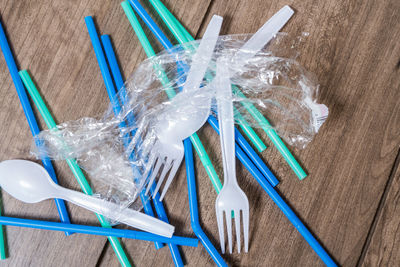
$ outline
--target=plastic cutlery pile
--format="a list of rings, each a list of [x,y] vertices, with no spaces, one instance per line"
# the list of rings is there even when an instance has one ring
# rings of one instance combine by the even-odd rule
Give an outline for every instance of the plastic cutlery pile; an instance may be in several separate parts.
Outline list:
[[[14,218],[0,217],[3,224],[107,235],[122,265],[131,266],[116,236],[155,241],[157,249],[167,243],[176,266],[183,266],[177,244],[194,246],[198,243],[188,238],[173,236],[175,227],[169,224],[162,202],[176,175],[184,157],[188,182],[190,208],[193,230],[211,257],[219,267],[227,265],[201,228],[198,216],[192,149],[193,144],[218,193],[215,203],[216,223],[218,227],[221,251],[225,254],[225,227],[227,233],[229,253],[233,252],[233,229],[236,234],[237,252],[241,254],[241,234],[243,230],[244,251],[249,252],[249,226],[250,218],[249,201],[241,186],[245,182],[236,176],[236,157],[240,160],[259,184],[273,200],[319,256],[329,266],[335,266],[334,262],[297,216],[274,189],[276,178],[235,127],[235,123],[246,129],[254,125],[242,125],[249,119],[239,114],[246,108],[257,122],[264,122],[256,127],[263,128],[301,180],[306,176],[268,121],[253,106],[254,100],[248,100],[236,85],[241,84],[237,80],[260,70],[251,69],[255,57],[274,38],[295,12],[287,5],[280,10],[246,41],[240,40],[240,47],[229,47],[229,40],[220,35],[223,18],[214,14],[201,40],[174,47],[151,18],[136,0],[122,2],[122,6],[138,37],[150,59],[143,64],[142,71],[135,72],[131,83],[127,82],[119,88],[111,88],[115,85],[122,84],[122,78],[109,39],[102,38],[106,59],[91,16],[85,19],[110,99],[112,112],[108,112],[103,121],[87,118],[68,124],[56,125],[28,73],[20,72],[22,80],[30,95],[50,129],[40,133],[34,132],[37,147],[34,153],[42,159],[65,159],[85,194],[64,188],[55,183],[55,178],[44,168],[36,163],[24,160],[8,160],[0,163],[0,186],[12,196],[25,203],[34,203],[51,198],[62,199],[96,213],[102,226],[110,229],[108,218],[149,233],[135,234],[131,232],[106,231],[78,225],[68,226],[69,218],[59,225],[49,222],[32,221]],[[125,202],[117,203],[91,196],[93,191],[80,168],[84,168],[88,175],[105,177],[120,176],[118,183],[132,176]],[[209,158],[196,133],[207,121],[220,136],[224,180],[222,186]],[[4,34],[1,27],[0,43],[25,111],[29,104]],[[150,0],[152,4],[165,22],[183,42],[192,40],[187,32],[159,0]],[[156,55],[133,11],[132,7],[166,48],[164,52]],[[287,84],[272,85],[268,90],[278,89],[280,95],[292,100]],[[125,207],[137,199],[140,194],[145,213]],[[318,106],[309,98],[300,96],[301,100],[313,107]],[[164,92],[170,98],[157,103],[154,99],[165,99]],[[27,117],[31,124],[33,114],[27,112]],[[158,219],[153,211],[149,196],[152,200]],[[248,136],[252,139],[255,133],[248,130]],[[158,90],[151,91],[152,81]],[[143,87],[134,81],[145,81]],[[243,104],[241,111],[236,103]],[[164,68],[172,64],[171,70]],[[234,219],[235,229],[231,228]],[[274,55],[268,54],[275,61]],[[167,58],[167,63],[160,61]]]

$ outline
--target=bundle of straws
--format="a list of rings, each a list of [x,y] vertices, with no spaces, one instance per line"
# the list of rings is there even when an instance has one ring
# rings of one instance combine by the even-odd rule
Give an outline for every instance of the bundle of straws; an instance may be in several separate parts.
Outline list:
[[[117,237],[154,241],[157,250],[167,244],[170,250],[173,261],[176,266],[184,266],[178,245],[197,246],[197,239],[174,236],[170,238],[163,237],[148,233],[129,230],[113,229],[108,221],[101,214],[97,216],[102,227],[97,227],[71,224],[65,205],[62,200],[56,199],[56,204],[62,223],[6,217],[0,215],[0,224],[63,231],[68,235],[76,232],[107,236],[122,266],[132,266]],[[258,183],[277,205],[327,266],[337,266],[333,260],[317,240],[283,199],[274,187],[278,184],[278,180],[239,131],[235,128],[235,152],[236,156]],[[192,145],[194,147],[217,193],[221,191],[222,185],[210,159],[196,132],[184,141],[184,152],[188,189],[191,224],[193,231],[217,266],[227,266],[223,258],[202,229],[199,218],[195,172]],[[24,70],[19,72],[8,43],[2,24],[0,22],[0,45],[33,136],[39,135],[40,130],[28,99],[27,90],[48,128],[57,131],[57,125],[39,93],[28,72]],[[117,99],[117,89],[123,90],[124,82],[109,35],[103,35],[99,37],[92,17],[86,17],[85,21],[94,50],[113,110],[116,115],[120,112],[122,103]],[[136,15],[141,18],[165,49],[170,49],[174,46],[146,11],[137,0],[125,0],[121,5],[139,40],[148,57],[152,57],[156,54],[145,33]],[[272,127],[265,127],[271,124],[256,107],[246,102],[245,108],[260,125],[300,180],[307,176],[305,172],[278,135]],[[176,39],[181,44],[195,40],[182,25],[163,4],[160,0],[148,0]],[[168,223],[168,219],[164,205],[154,185],[149,189],[156,194],[150,199],[144,191],[140,195],[145,213]],[[80,167],[75,159],[66,159],[67,163],[85,194],[92,195],[93,191]],[[260,153],[267,148],[248,123],[244,119],[240,122],[240,127]],[[53,181],[57,183],[56,174],[49,158],[43,157],[42,162]],[[1,227],[0,232],[0,259],[6,258],[4,235]],[[219,135],[219,125],[216,117],[210,116],[207,121]],[[239,96],[245,98],[244,94],[238,88],[233,86],[234,93]]]

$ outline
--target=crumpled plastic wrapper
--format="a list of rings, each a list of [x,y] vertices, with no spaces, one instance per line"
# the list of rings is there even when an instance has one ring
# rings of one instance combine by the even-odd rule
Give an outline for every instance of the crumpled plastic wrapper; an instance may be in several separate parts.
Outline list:
[[[306,71],[296,60],[299,53],[298,47],[306,35],[291,39],[287,34],[278,34],[266,47],[247,60],[238,60],[236,55],[250,53],[240,49],[252,35],[228,35],[219,37],[214,54],[200,88],[193,88],[187,92],[180,92],[185,84],[186,75],[191,65],[199,40],[176,46],[142,62],[113,99],[108,110],[97,118],[85,118],[60,124],[57,131],[53,130],[43,131],[35,137],[43,145],[39,147],[32,145],[32,152],[36,157],[47,156],[56,160],[75,158],[80,166],[93,178],[103,185],[98,193],[102,197],[126,207],[134,203],[149,178],[144,174],[152,149],[164,128],[172,128],[178,124],[187,123],[202,109],[207,108],[201,104],[208,102],[203,99],[210,99],[212,104],[210,114],[215,116],[216,106],[215,92],[219,88],[213,83],[217,59],[223,57],[228,64],[233,93],[235,120],[238,125],[243,118],[252,127],[267,130],[275,130],[288,144],[302,149],[311,141],[328,115],[328,107],[316,102],[318,94],[318,84],[312,74]],[[140,205],[136,203],[133,208],[139,209]],[[183,138],[177,133],[177,138]]]

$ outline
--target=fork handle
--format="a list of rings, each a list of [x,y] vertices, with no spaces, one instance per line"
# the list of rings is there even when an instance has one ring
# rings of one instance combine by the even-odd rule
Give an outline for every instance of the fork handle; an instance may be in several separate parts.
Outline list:
[[[223,60],[219,59],[217,63],[216,91],[217,101],[218,118],[220,125],[220,139],[222,151],[224,174],[224,184],[237,183],[235,165],[235,149],[234,126],[234,122],[232,98],[232,92],[227,63]]]

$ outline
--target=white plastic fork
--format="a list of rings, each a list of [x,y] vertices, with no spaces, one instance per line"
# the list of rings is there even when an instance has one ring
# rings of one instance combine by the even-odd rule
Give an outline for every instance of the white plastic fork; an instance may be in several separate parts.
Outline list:
[[[220,139],[223,159],[224,177],[224,185],[217,198],[215,206],[221,247],[222,252],[225,253],[224,226],[223,218],[225,214],[229,247],[229,252],[232,253],[232,211],[234,215],[236,238],[238,246],[238,254],[241,250],[240,227],[240,215],[242,213],[245,252],[248,252],[249,212],[249,207],[248,198],[238,185],[236,177],[235,162],[234,120],[233,116],[232,91],[226,63],[218,61],[217,66],[217,75],[216,79],[217,91],[218,118],[220,126]],[[270,41],[288,21],[294,12],[289,6],[284,6],[257,31],[241,48],[236,54],[233,62],[240,68]]]
[[[157,140],[155,145],[150,154],[144,175],[145,178],[154,165],[146,190],[146,195],[151,187],[162,166],[163,168],[158,180],[157,185],[152,195],[154,197],[159,190],[169,170],[169,175],[163,189],[160,200],[163,199],[182,161],[184,153],[184,149],[182,141],[190,136],[198,130],[206,121],[210,113],[211,105],[211,96],[197,97],[194,99],[192,95],[195,91],[200,92],[199,89],[206,72],[216,44],[222,23],[222,17],[214,15],[209,24],[192,60],[192,64],[188,73],[182,92],[172,99],[172,103],[178,103],[177,105],[184,103],[185,107],[180,106],[179,109],[191,108],[198,105],[201,108],[196,108],[196,112],[192,112],[193,116],[190,119],[179,117],[179,114],[163,114],[173,120],[159,120],[159,124],[155,126],[156,130]],[[173,108],[170,112],[175,112]]]
[[[216,92],[218,117],[220,132],[220,138],[223,162],[224,176],[224,184],[222,189],[217,197],[215,207],[222,253],[225,253],[224,227],[223,218],[225,212],[229,248],[229,252],[232,253],[232,211],[234,215],[236,237],[239,254],[241,250],[240,227],[240,215],[242,212],[245,253],[248,251],[249,213],[249,205],[248,198],[238,185],[236,177],[234,123],[232,97],[232,92],[228,68],[227,64],[220,59],[217,64],[216,84],[217,88]]]

